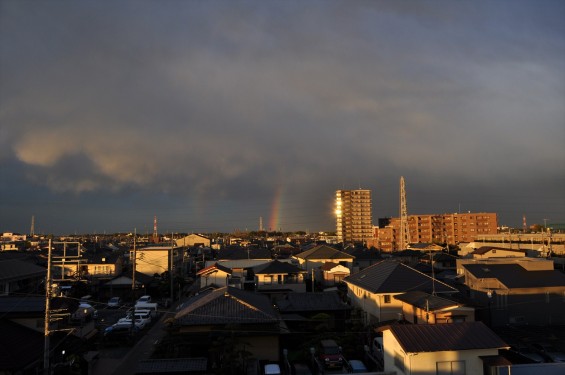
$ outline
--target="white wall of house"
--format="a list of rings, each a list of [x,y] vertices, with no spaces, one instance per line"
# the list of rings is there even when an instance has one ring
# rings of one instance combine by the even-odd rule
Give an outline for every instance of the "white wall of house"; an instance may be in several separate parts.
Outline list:
[[[230,274],[221,270],[217,270],[206,275],[200,275],[200,287],[203,288],[210,285],[214,284],[220,287],[227,286]]]
[[[356,286],[346,282],[348,289],[348,296],[351,300],[352,305],[364,311],[367,315],[367,321],[368,323],[399,319],[402,315],[402,302],[394,298],[395,295],[401,294],[402,293],[384,294],[379,294],[371,293],[362,288]]]
[[[393,334],[387,329],[383,334],[384,358],[384,372],[391,372],[395,371],[399,374],[414,375],[435,374],[441,372],[437,370],[447,370],[447,368],[454,368],[464,366],[465,371],[459,373],[472,374],[483,374],[483,361],[478,357],[483,356],[498,355],[498,349],[482,349],[455,351],[422,352],[420,353],[405,353]]]

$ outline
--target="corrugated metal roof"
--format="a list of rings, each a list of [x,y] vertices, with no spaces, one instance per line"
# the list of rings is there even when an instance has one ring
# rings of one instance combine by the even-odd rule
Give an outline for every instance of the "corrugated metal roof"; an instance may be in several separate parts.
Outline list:
[[[394,325],[384,328],[390,330],[401,346],[406,353],[471,350],[480,349],[499,349],[509,347],[506,343],[482,322],[466,322],[464,323],[440,324],[427,325],[423,324]]]
[[[376,294],[389,293],[401,293],[416,290],[431,292],[434,290],[438,293],[458,292],[457,290],[446,284],[400,262],[392,260],[384,260],[345,278],[344,281]]]

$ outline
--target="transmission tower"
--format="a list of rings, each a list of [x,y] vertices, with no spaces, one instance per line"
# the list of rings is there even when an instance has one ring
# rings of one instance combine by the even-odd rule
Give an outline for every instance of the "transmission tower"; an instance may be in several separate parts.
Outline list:
[[[409,237],[408,216],[407,211],[406,196],[404,176],[401,176],[400,181],[400,250],[405,250],[409,243]]]
[[[155,214],[154,218],[153,235],[153,240],[154,242],[158,242],[158,238],[157,223],[157,217]]]

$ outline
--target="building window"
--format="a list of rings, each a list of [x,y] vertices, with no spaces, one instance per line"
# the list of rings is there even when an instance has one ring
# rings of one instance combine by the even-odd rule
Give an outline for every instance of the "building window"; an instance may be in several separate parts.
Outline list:
[[[391,296],[389,295],[384,295],[384,303],[386,304],[390,304],[391,302]]]
[[[444,362],[436,362],[436,375],[466,375],[465,366],[465,361],[446,361]]]

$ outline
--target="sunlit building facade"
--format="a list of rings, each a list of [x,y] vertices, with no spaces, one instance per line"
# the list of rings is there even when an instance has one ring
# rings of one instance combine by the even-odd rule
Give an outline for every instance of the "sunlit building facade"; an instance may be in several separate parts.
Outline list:
[[[463,242],[469,242],[474,241],[482,236],[497,233],[497,213],[469,213],[462,213],[431,215],[408,215],[409,239],[409,243],[446,243],[454,245]],[[385,219],[379,219],[379,226],[374,228],[374,234],[376,246],[381,249],[387,251],[399,250],[400,238],[400,218],[387,218]]]
[[[372,209],[371,190],[360,189],[356,190],[336,190],[335,207],[337,233],[338,241],[342,243],[364,243],[373,238]]]

